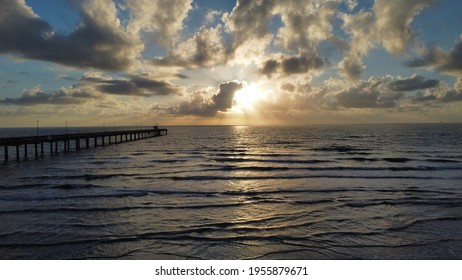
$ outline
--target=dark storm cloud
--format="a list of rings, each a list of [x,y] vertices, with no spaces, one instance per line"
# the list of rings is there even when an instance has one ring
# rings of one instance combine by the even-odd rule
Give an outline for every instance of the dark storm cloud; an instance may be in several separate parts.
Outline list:
[[[84,77],[80,79],[81,83],[89,84],[93,86],[102,93],[117,95],[136,96],[161,96],[176,95],[181,93],[181,89],[177,86],[165,81],[161,81],[155,80],[143,75],[137,76],[133,75],[126,79],[110,79],[90,77]]]
[[[409,91],[420,90],[429,88],[433,88],[438,86],[440,82],[439,80],[431,79],[426,79],[423,77],[418,75],[414,75],[410,77],[405,79],[402,79],[389,83],[389,88],[394,91]]]
[[[197,92],[193,94],[192,99],[188,102],[184,102],[177,106],[169,109],[169,113],[183,115],[193,115],[205,117],[212,117],[216,115],[219,111],[224,112],[231,108],[233,104],[234,93],[243,88],[243,84],[238,82],[233,81],[233,82],[224,83],[220,84],[218,93],[210,99],[205,98],[205,92]]]
[[[134,56],[133,52],[137,47],[135,40],[111,22],[104,22],[104,20],[111,20],[111,17],[103,13],[103,17],[96,11],[90,12],[92,4],[87,1],[73,2],[79,9],[81,21],[75,28],[73,32],[66,36],[54,33],[52,27],[45,21],[36,16],[21,0],[0,0],[0,53],[10,53],[24,58],[41,60],[53,62],[72,67],[89,68],[97,68],[107,70],[123,70],[129,67]]]
[[[459,41],[448,54],[443,50],[439,48],[433,48],[427,49],[425,53],[420,57],[414,59],[405,63],[406,66],[413,67],[433,67],[439,71],[455,75],[461,77],[462,75],[462,39],[459,39]]]

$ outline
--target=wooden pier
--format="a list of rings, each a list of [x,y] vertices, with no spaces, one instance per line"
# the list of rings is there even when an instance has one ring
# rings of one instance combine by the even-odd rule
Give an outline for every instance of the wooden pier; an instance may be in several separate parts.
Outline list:
[[[4,151],[4,160],[9,161],[9,147],[14,147],[15,149],[16,161],[21,159],[20,151],[24,152],[24,158],[28,158],[28,146],[33,145],[36,159],[47,151],[50,155],[62,151],[67,152],[73,150],[79,151],[83,148],[89,149],[92,146],[96,147],[126,142],[155,137],[167,135],[168,130],[155,127],[152,129],[145,129],[135,130],[94,132],[86,133],[51,135],[38,136],[16,137],[0,138],[0,147],[3,147]]]

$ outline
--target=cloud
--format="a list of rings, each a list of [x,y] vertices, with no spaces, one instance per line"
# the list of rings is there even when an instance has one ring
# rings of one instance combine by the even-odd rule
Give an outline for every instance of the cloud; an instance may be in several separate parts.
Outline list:
[[[353,53],[355,54],[350,54],[346,55],[343,59],[338,65],[339,68],[341,72],[346,78],[354,80],[358,80],[361,76],[362,73],[365,68],[365,67],[362,61],[362,55],[358,53]]]
[[[217,25],[216,27],[212,28],[201,27],[191,38],[182,42],[178,43],[175,47],[171,49],[166,57],[160,57],[154,58],[150,61],[155,65],[160,66],[171,66],[191,68],[198,67],[213,66],[225,63],[228,58],[222,36],[223,29],[221,25]]]
[[[118,18],[115,4],[109,0],[97,0],[71,1],[74,6],[78,8],[81,17],[80,22],[68,36],[55,33],[50,25],[39,17],[22,0],[0,0],[1,9],[0,14],[0,53],[10,53],[24,58],[42,60],[53,62],[68,66],[80,68],[95,68],[107,70],[124,70],[129,68],[135,58],[139,55],[143,48],[141,42],[135,37],[124,31]]]
[[[409,0],[375,0],[373,8],[373,13],[369,11],[361,11],[355,14],[343,14],[340,18],[344,21],[343,28],[351,37],[349,50],[345,54],[343,59],[339,64],[339,68],[345,77],[355,80],[359,79],[365,67],[362,61],[363,57],[373,48],[378,45],[382,45],[389,53],[396,55],[400,55],[406,52],[408,48],[412,43],[416,43],[416,34],[411,25],[415,17],[424,9],[435,3],[437,0],[423,0],[419,1]]]
[[[212,102],[215,108],[219,111],[226,111],[226,110],[231,108],[233,104],[234,93],[239,90],[242,89],[243,85],[242,83],[236,82],[227,82],[229,83],[224,83],[220,84],[218,94],[214,95],[212,98]]]
[[[315,51],[319,43],[334,38],[333,32],[333,20],[337,10],[339,1],[318,1],[314,0],[308,1],[300,1],[294,0],[292,1],[278,1],[273,13],[280,15],[283,26],[277,31],[277,44],[285,47],[285,49],[297,51]]]
[[[408,105],[423,103],[434,105],[442,105],[446,103],[458,102],[462,101],[462,78],[459,78],[452,88],[437,80],[427,79],[415,74],[407,78],[395,78],[391,76],[379,77],[372,77],[367,80],[361,80],[351,84],[346,84],[343,82],[330,80],[331,85],[327,85],[328,92],[317,106],[325,104],[325,109],[334,110],[355,108],[360,109],[392,109],[404,111],[411,109],[414,111],[425,109]],[[335,88],[340,88],[336,91],[335,92]],[[417,91],[414,93],[410,92]]]
[[[171,0],[167,1],[163,0],[125,0],[126,7],[130,13],[130,20],[128,25],[128,29],[131,33],[136,34],[142,33],[146,34],[150,34],[150,38],[158,42],[165,47],[171,47],[179,35],[183,28],[183,23],[192,7],[192,0]]]
[[[177,106],[169,109],[168,112],[172,114],[181,115],[192,115],[204,117],[211,117],[215,116],[219,112],[225,112],[233,106],[234,94],[243,87],[242,83],[235,81],[224,83],[220,84],[219,88],[218,93],[209,98],[206,97],[207,92],[201,91],[197,91],[193,93],[190,101],[184,102]]]
[[[175,78],[182,79],[189,79],[190,77],[186,75],[178,73],[177,72],[174,76]]]
[[[386,50],[393,54],[400,54],[405,51],[410,42],[414,40],[416,35],[411,26],[411,24],[415,16],[419,14],[423,9],[436,3],[436,0],[421,0],[417,1],[413,0],[376,0],[373,8],[377,19],[376,23],[378,34]]]
[[[67,88],[63,88],[57,91],[50,93],[43,92],[39,86],[30,90],[24,91],[21,97],[17,98],[7,98],[0,100],[0,104],[12,105],[29,106],[39,105],[43,104],[54,105],[79,105],[85,103],[90,99],[101,98],[91,93],[77,90],[77,91]]]
[[[315,55],[307,55],[303,54],[297,57],[290,57],[282,60],[281,64],[282,66],[282,70],[285,75],[289,75],[305,73],[309,72],[310,70],[314,70],[322,68],[326,65],[326,61],[322,60],[322,59]]]
[[[223,16],[223,11],[212,10],[208,10],[205,17],[205,22],[206,24],[210,24],[212,23],[218,18]]]
[[[293,84],[289,83],[284,83],[281,87],[282,90],[285,91],[290,92],[294,92],[295,90],[295,86]]]
[[[341,0],[331,0],[327,1],[313,0],[302,1],[298,0],[289,0],[285,1],[267,0],[252,1],[242,0],[237,2],[232,12],[223,16],[226,31],[229,32],[230,43],[226,50],[228,61],[235,57],[241,61],[245,61],[239,54],[243,48],[248,55],[244,56],[247,60],[251,60],[261,64],[263,54],[267,48],[273,45],[292,55],[308,57],[319,57],[321,43],[326,41],[335,45],[342,40],[335,36],[333,32],[337,7]],[[259,53],[248,52],[258,45]],[[273,71],[264,71],[263,74],[270,75]]]
[[[388,90],[388,83],[391,79],[391,77],[380,78],[378,77],[372,77],[366,81],[358,81],[353,86],[349,86],[334,94],[335,101],[330,104],[334,108],[338,107],[345,108],[393,108],[397,106],[399,100],[405,95],[401,92],[396,92]]]
[[[230,14],[225,19],[225,23],[228,30],[230,30],[233,35],[233,40],[232,53],[239,47],[247,41],[257,38],[257,39],[265,37],[270,31],[268,26],[270,21],[274,14],[274,10],[277,1],[273,0],[263,0],[257,1],[239,0]]]
[[[462,34],[459,39],[459,40],[449,53],[446,52],[440,48],[434,48],[426,49],[421,57],[409,61],[404,64],[410,67],[430,67],[434,68],[439,71],[455,76],[462,77]]]
[[[103,77],[99,75],[91,75],[82,77],[79,81],[81,86],[83,84],[92,86],[97,91],[107,94],[130,96],[141,96],[145,97],[154,96],[160,96],[177,95],[181,93],[181,88],[168,82],[154,79],[144,75],[132,75],[125,79],[114,79],[111,77]]]
[[[420,90],[429,88],[433,88],[438,86],[440,82],[439,80],[431,79],[426,79],[423,77],[415,74],[411,76],[412,77],[397,80],[388,84],[388,86],[391,90],[396,91],[409,91]]]
[[[421,92],[416,95],[412,100],[413,103],[423,103],[436,102],[443,103],[462,102],[462,78],[458,78],[453,88],[445,87],[441,87],[428,90],[425,94]]]
[[[439,65],[443,65],[448,58],[448,55],[442,49],[438,48],[429,48],[431,49],[426,49],[422,52],[424,52],[422,56],[406,62],[405,65],[409,67],[434,67]]]
[[[217,16],[222,15],[221,11],[209,11],[206,15],[206,25],[199,28],[197,32],[184,41],[178,43],[171,49],[166,56],[154,58],[152,63],[158,66],[170,66],[191,68],[213,66],[221,64],[234,63],[242,64],[255,62],[260,63],[268,47],[276,40],[276,45],[283,47],[292,54],[296,51],[300,56],[304,53],[309,53],[314,57],[318,51],[317,47],[322,41],[341,42],[338,38],[333,35],[333,24],[337,5],[341,0],[320,1],[316,0],[305,1],[293,0],[284,1],[268,0],[251,1],[245,0],[239,0],[230,13],[224,13],[216,27],[207,28],[210,23],[217,21]],[[279,19],[283,22],[281,26],[274,25],[274,19]]]
[[[270,59],[265,62],[263,66],[260,70],[260,73],[268,77],[269,78],[271,78],[272,74],[276,73],[280,67],[280,62],[276,61],[278,60]]]
[[[327,61],[322,59],[313,53],[312,55],[306,54],[302,54],[298,56],[282,57],[278,60],[271,59],[266,61],[262,67],[259,72],[269,78],[274,74],[278,73],[283,76],[287,76],[299,74],[304,74],[313,71],[318,70],[326,66],[328,63]]]
[[[302,51],[304,52],[316,50],[317,46],[321,41],[333,39],[333,21],[337,6],[340,0],[321,1],[317,0],[299,1],[301,0],[288,0],[284,1],[268,0],[252,1],[240,0],[229,15],[225,19],[227,29],[230,30],[233,36],[233,43],[232,50],[233,52],[250,40],[261,39],[273,31],[270,27],[272,20],[276,17],[280,18],[283,25],[277,28],[277,44],[291,51]]]
[[[102,100],[106,99],[108,95],[121,96],[147,97],[156,96],[161,96],[180,95],[183,91],[181,87],[174,85],[169,82],[155,79],[147,75],[130,75],[125,78],[116,78],[97,72],[87,72],[72,85],[68,87],[64,87],[56,91],[50,92],[45,92],[39,87],[24,91],[21,97],[0,99],[0,104],[11,104],[23,106],[31,106],[43,104],[54,105],[79,105],[91,100]]]
[[[210,110],[211,106],[211,102],[206,98],[207,93],[203,91],[197,91],[192,93],[190,101],[183,101],[178,105],[174,107],[169,108],[167,111],[172,114],[179,115],[184,115],[207,116],[211,117],[215,115],[217,111]]]
[[[343,75],[349,79],[358,80],[365,67],[361,59],[373,48],[376,41],[374,29],[375,19],[373,13],[366,11],[362,11],[352,15],[342,14],[343,25],[343,29],[351,36],[351,40],[349,49],[345,54],[343,59],[338,65]]]
[[[462,76],[462,36],[461,34],[459,41],[454,47],[449,54],[446,60],[443,64],[438,67],[439,70],[448,73],[452,73],[457,75],[458,76]]]
[[[462,100],[462,93],[461,91],[453,90],[449,90],[443,95],[437,98],[443,102],[461,102]]]

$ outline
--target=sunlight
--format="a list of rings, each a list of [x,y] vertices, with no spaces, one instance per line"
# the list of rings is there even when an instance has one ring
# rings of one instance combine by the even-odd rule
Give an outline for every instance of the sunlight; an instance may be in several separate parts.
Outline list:
[[[262,90],[258,84],[253,83],[251,84],[247,84],[240,90],[235,93],[234,98],[234,105],[232,109],[235,112],[250,110],[253,110],[256,102],[262,99],[264,94]]]

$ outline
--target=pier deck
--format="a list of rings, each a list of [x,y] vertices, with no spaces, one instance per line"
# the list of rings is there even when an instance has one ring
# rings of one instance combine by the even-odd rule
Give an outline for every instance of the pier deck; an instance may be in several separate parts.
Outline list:
[[[84,146],[85,148],[101,146],[155,137],[167,135],[168,130],[156,128],[150,129],[116,131],[92,132],[86,133],[66,134],[50,135],[36,136],[16,137],[0,138],[0,147],[3,147],[4,151],[4,160],[9,161],[9,147],[15,147],[17,160],[21,159],[20,152],[21,150],[24,154],[24,158],[28,158],[28,146],[33,144],[36,159],[37,158],[46,152],[52,154],[61,151],[65,152],[70,151],[72,147],[76,150],[80,150]],[[45,145],[50,146],[46,150]],[[73,141],[74,145],[70,146]]]

